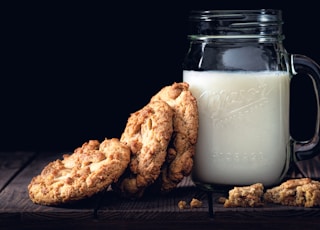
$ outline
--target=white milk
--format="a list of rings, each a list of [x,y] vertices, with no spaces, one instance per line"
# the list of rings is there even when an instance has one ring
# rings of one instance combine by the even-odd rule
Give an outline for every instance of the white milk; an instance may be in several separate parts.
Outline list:
[[[289,94],[290,80],[287,72],[251,72],[183,71],[183,80],[189,83],[191,92],[197,99],[199,114],[199,133],[194,165],[193,178],[197,181],[210,184],[235,185],[246,185],[258,182],[262,182],[267,187],[279,182],[283,174],[287,170],[289,157],[287,155],[289,139]]]

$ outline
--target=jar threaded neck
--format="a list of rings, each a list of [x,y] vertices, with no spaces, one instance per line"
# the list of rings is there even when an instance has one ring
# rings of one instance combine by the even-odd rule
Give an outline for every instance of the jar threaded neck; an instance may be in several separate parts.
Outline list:
[[[188,38],[192,40],[225,39],[231,38],[244,39],[257,39],[265,41],[280,41],[284,39],[284,35],[282,33],[282,27],[283,23],[281,10],[269,9],[261,9],[259,10],[219,10],[197,11],[191,11],[189,18],[189,31]]]

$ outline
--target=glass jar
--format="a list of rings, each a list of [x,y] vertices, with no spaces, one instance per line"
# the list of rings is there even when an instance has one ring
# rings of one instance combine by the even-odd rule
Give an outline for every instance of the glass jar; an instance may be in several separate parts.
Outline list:
[[[319,153],[319,115],[317,118],[314,136],[309,141],[295,141],[290,134],[290,124],[289,119],[290,103],[290,82],[293,76],[302,73],[310,76],[313,82],[317,98],[317,112],[319,108],[319,94],[320,68],[314,61],[303,55],[288,53],[283,46],[282,17],[282,11],[273,9],[260,9],[258,10],[224,10],[192,11],[189,18],[189,48],[183,64],[183,81],[189,83],[190,89],[197,100],[199,116],[199,128],[192,177],[196,184],[207,190],[223,186],[241,186],[261,182],[267,187],[280,183],[288,171],[292,167],[291,162],[311,158]]]

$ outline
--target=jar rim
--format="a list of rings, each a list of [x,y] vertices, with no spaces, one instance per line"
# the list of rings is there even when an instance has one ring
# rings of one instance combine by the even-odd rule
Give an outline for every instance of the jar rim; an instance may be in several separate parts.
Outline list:
[[[278,9],[246,9],[242,10],[238,9],[230,9],[228,10],[191,10],[190,12],[189,19],[208,20],[213,20],[218,17],[223,17],[228,18],[228,17],[232,18],[238,16],[238,18],[241,14],[252,15],[268,15],[271,17],[263,17],[259,18],[263,21],[263,20],[267,20],[274,19],[278,21],[281,20],[282,22],[282,10]]]
[[[211,38],[218,37],[223,37],[228,38],[238,36],[243,36],[247,38],[252,37],[260,38],[262,37],[271,36],[279,40],[283,40],[285,36],[282,36],[282,26],[283,22],[282,17],[282,11],[278,9],[255,9],[251,10],[192,10],[189,15],[189,38],[194,39],[205,36],[210,36]]]

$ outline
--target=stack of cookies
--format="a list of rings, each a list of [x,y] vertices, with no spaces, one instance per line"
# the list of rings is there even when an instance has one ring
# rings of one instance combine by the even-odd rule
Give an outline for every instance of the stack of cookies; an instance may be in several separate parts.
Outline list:
[[[89,197],[111,186],[113,190],[128,198],[140,198],[148,187],[163,192],[168,192],[175,188],[185,176],[190,175],[192,168],[198,129],[198,113],[196,100],[190,91],[187,82],[174,83],[163,88],[151,98],[150,102],[142,108],[129,116],[126,126],[120,138],[106,139],[102,142],[91,140],[85,143],[71,154],[63,155],[63,159],[51,162],[43,169],[41,173],[33,178],[28,186],[29,196],[34,203],[45,205],[57,205]]]

